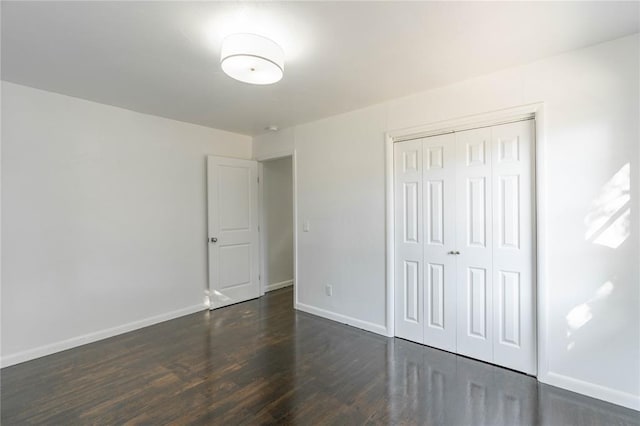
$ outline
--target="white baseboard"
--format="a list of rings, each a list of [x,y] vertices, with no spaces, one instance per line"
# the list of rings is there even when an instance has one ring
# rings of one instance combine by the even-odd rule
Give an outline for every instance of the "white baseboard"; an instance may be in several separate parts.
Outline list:
[[[288,280],[280,282],[266,285],[265,293],[266,292],[272,291],[278,289],[286,287],[293,285],[293,280]]]
[[[119,326],[75,337],[24,351],[4,356],[0,360],[0,368],[6,367],[24,362],[94,342],[152,325],[169,320],[201,311],[207,308],[203,305],[192,306],[132,322]]]
[[[300,303],[295,303],[295,309],[311,314],[342,323],[371,332],[385,336],[388,336],[388,332],[386,327],[381,325],[361,320],[351,317],[323,309]]]
[[[635,410],[640,410],[640,396],[627,393],[599,385],[583,381],[552,372],[549,372],[538,377],[540,382],[581,394]]]

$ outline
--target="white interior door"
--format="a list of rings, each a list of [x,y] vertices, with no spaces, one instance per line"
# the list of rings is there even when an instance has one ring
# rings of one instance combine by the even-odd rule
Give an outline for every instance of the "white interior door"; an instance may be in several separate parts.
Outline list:
[[[246,160],[209,156],[207,161],[208,199],[209,267],[209,284],[211,308],[217,308],[259,297],[260,293],[259,278],[258,200],[257,189],[257,162]]]
[[[424,331],[423,245],[422,219],[422,165],[423,157],[422,140],[416,140],[395,144],[394,149],[394,156],[395,230],[395,333],[399,337],[422,343]]]
[[[452,133],[423,139],[423,201],[424,209],[423,215],[424,267],[424,311],[425,315],[424,336],[424,344],[445,350],[456,352],[456,257],[454,253],[456,247],[455,230],[455,171],[456,167],[455,146],[455,135]]]
[[[457,175],[456,207],[457,213],[456,228],[457,242],[456,246],[457,258],[457,311],[458,315],[457,330],[457,352],[484,361],[493,362],[493,353],[492,278],[492,192],[491,147],[491,128],[481,128],[456,133]]]
[[[535,141],[534,121],[530,120],[492,127],[491,155],[492,159],[493,203],[493,281],[494,285],[493,300],[493,316],[494,330],[493,351],[494,363],[531,374],[536,373],[535,277],[534,273],[535,257],[534,185],[534,161],[533,149]]]

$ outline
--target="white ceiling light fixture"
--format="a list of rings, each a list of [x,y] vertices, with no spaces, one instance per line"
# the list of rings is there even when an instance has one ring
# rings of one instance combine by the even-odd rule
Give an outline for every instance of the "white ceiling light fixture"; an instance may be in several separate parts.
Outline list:
[[[223,41],[221,52],[221,68],[226,74],[235,79],[247,83],[261,85],[273,84],[282,79],[284,70],[284,52],[278,44],[267,38],[254,34],[242,33],[228,36]]]

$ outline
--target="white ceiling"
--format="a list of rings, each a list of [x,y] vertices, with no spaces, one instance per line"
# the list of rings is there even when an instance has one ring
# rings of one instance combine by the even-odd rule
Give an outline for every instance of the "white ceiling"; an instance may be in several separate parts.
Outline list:
[[[2,79],[21,84],[161,116],[251,135],[263,133],[267,125],[286,127],[453,82],[638,32],[640,11],[640,2],[273,2],[259,3],[237,2],[2,2]],[[272,86],[252,86],[232,80],[221,72],[218,61],[221,38],[234,32],[255,32],[271,38],[283,46],[287,57],[284,80]]]

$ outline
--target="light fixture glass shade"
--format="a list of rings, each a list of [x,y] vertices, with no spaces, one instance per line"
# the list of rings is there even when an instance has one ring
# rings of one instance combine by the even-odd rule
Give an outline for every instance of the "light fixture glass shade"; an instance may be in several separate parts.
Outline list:
[[[262,85],[275,83],[283,77],[284,65],[284,53],[281,47],[270,39],[253,34],[243,34],[228,35],[223,41],[221,52],[221,68],[226,74],[235,79],[246,83]]]

